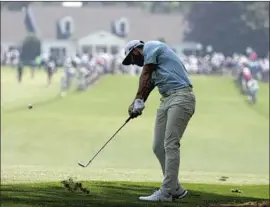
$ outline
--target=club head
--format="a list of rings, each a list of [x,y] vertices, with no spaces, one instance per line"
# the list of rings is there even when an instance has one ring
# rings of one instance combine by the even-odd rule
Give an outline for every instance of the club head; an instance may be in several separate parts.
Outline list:
[[[79,162],[78,161],[78,165],[82,167],[86,167],[87,166],[83,164]]]

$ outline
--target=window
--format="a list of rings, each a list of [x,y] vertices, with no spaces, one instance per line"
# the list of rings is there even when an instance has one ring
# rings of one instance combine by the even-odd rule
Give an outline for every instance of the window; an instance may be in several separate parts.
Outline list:
[[[92,45],[83,45],[81,49],[82,49],[82,53],[85,54],[85,53],[90,54],[92,54]]]
[[[103,45],[97,45],[96,48],[96,52],[99,53],[107,53],[107,47]]]
[[[55,57],[62,57],[66,55],[66,48],[62,47],[51,47],[50,50],[50,54]]]
[[[65,24],[65,31],[69,33],[71,30],[71,25],[70,21],[66,21]]]
[[[66,48],[62,48],[62,55],[65,56],[66,56]]]
[[[116,54],[120,51],[119,50],[118,46],[112,46],[111,49],[111,54],[115,55]]]
[[[57,52],[57,48],[52,47],[51,46],[50,51],[51,56],[56,56]]]

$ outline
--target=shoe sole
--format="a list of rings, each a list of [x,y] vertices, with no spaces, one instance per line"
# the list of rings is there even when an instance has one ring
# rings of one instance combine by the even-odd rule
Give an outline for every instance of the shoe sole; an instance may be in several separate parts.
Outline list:
[[[173,196],[173,200],[180,199],[181,199],[185,198],[188,194],[189,193],[186,189],[182,194],[175,196]]]
[[[147,199],[146,197],[140,196],[139,199],[141,201],[155,202],[171,202],[174,200],[172,198],[167,200],[160,200],[162,199],[155,200]]]
[[[170,203],[174,201],[172,200],[147,200],[139,199],[140,201],[151,202],[163,202]]]

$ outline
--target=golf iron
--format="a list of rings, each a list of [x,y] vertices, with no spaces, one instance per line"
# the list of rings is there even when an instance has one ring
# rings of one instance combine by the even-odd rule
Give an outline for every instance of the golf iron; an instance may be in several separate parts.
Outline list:
[[[125,122],[114,134],[101,148],[93,157],[87,164],[84,164],[80,162],[78,162],[78,165],[82,167],[86,167],[90,165],[90,164],[94,159],[102,150],[115,136],[131,119],[131,117],[129,117]]]

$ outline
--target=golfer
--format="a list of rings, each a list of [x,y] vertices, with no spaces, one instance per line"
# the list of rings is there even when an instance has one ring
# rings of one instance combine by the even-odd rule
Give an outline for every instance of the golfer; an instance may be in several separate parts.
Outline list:
[[[161,96],[161,102],[158,110],[157,110],[154,133],[153,150],[161,166],[164,178],[161,188],[153,193],[152,195],[139,197],[140,200],[151,201],[156,201],[171,202],[172,200],[185,197],[189,192],[183,188],[178,180],[179,167],[180,163],[180,141],[189,122],[195,111],[195,96],[192,89],[193,87],[186,70],[183,64],[177,56],[169,46],[159,41],[149,41],[145,43],[139,40],[131,40],[125,47],[125,57],[122,63],[124,65],[137,65],[143,67],[139,80],[139,87],[134,100],[130,106],[128,112],[131,117],[135,118],[142,114],[142,112],[145,107],[145,103],[149,95],[156,85]]]

